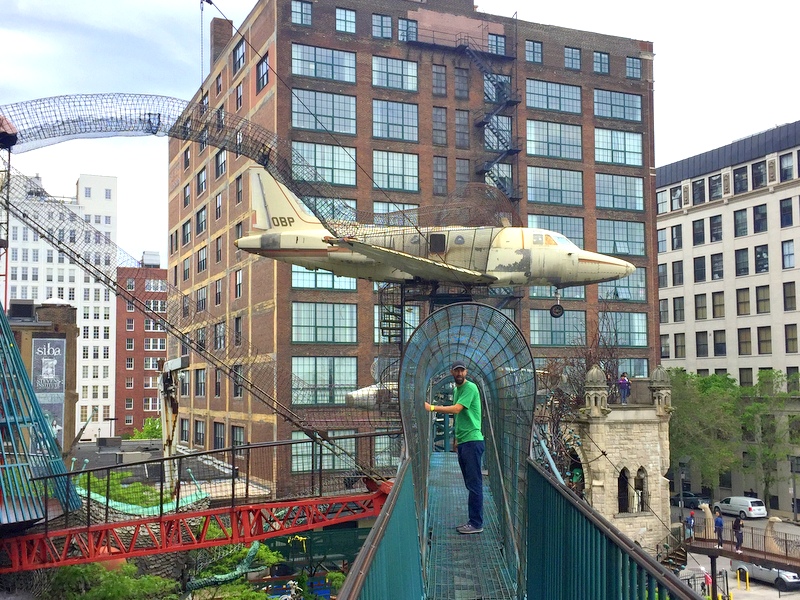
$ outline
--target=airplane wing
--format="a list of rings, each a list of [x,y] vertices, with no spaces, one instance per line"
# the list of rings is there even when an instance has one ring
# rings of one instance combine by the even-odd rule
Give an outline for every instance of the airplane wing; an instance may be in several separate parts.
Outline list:
[[[496,281],[496,277],[477,271],[458,267],[378,246],[348,238],[326,239],[330,243],[356,252],[374,260],[388,265],[425,281],[435,281],[468,284],[490,284]]]

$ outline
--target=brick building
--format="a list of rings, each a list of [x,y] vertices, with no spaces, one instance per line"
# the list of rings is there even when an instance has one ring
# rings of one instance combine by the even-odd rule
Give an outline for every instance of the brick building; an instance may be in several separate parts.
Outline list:
[[[618,337],[621,369],[634,376],[646,376],[658,363],[657,338],[652,69],[652,43],[538,24],[476,12],[470,0],[308,2],[299,0],[259,1],[235,33],[231,23],[217,18],[211,24],[211,71],[194,101],[255,122],[287,140],[359,212],[372,213],[376,222],[393,209],[431,206],[468,182],[487,182],[500,188],[516,205],[525,224],[561,231],[583,248],[624,257],[639,268],[623,281],[564,290],[565,316],[551,319],[552,289],[530,288],[507,311],[532,341],[535,357],[562,355],[564,346],[584,342],[597,332],[600,310],[607,313]],[[329,418],[344,401],[344,393],[373,383],[370,369],[381,339],[375,285],[260,259],[238,251],[232,241],[250,232],[249,159],[196,142],[171,139],[169,154],[169,281],[220,317],[214,331],[238,329],[278,366],[317,393],[299,403],[288,378],[273,391],[279,402],[307,414],[312,423]],[[223,380],[197,396],[197,385],[185,385],[181,403],[181,442],[199,448],[213,445],[303,437]],[[194,362],[185,377],[217,378],[214,369]],[[426,307],[414,307],[412,320],[423,319]],[[342,423],[335,431],[353,431],[359,427]],[[291,467],[301,471],[302,456]]]

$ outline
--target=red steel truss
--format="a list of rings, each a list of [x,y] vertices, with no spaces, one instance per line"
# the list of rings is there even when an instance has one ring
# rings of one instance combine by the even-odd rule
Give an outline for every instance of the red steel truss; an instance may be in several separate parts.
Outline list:
[[[30,534],[0,540],[0,574],[114,559],[124,559],[152,554],[191,550],[235,543],[247,543],[306,531],[333,524],[378,516],[384,504],[388,490],[383,485],[376,493],[316,498],[221,508],[144,518],[125,522],[118,522]]]

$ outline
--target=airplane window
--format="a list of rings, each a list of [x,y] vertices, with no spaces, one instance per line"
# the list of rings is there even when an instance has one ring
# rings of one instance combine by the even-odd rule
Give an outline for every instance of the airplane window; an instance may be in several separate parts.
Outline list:
[[[566,237],[560,234],[554,234],[553,237],[558,244],[567,246],[576,247],[574,243]]]
[[[465,242],[464,237],[460,235],[457,235],[454,241],[455,244],[458,245],[463,245]]]
[[[534,234],[533,237],[533,243],[539,245],[543,244],[544,240],[543,239],[543,235],[541,234]]]
[[[429,240],[429,252],[439,253],[444,252],[446,248],[445,238],[445,234],[431,234]]]
[[[550,235],[545,235],[545,245],[558,245],[555,239]]]

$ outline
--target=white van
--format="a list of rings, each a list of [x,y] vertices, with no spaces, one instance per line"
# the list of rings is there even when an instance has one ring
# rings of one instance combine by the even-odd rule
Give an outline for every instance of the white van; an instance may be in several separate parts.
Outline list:
[[[764,502],[760,499],[742,496],[735,496],[733,497],[728,497],[714,504],[714,511],[719,510],[722,514],[737,515],[743,519],[748,518],[754,518],[767,517],[768,515]]]

